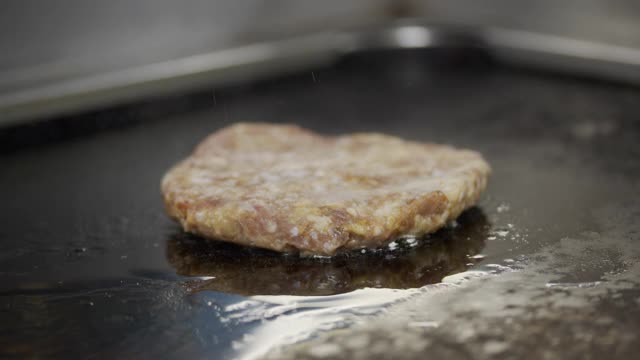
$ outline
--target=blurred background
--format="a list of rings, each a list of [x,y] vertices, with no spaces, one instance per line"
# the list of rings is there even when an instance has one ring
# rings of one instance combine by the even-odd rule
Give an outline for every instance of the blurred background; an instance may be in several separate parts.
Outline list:
[[[444,26],[463,30],[498,48],[520,47],[540,53],[559,53],[575,45],[580,56],[602,61],[603,53],[614,62],[637,66],[640,62],[633,50],[640,47],[640,4],[629,0],[514,1],[510,0],[416,0],[292,1],[282,0],[270,1],[172,0],[100,1],[62,0],[54,2],[8,0],[4,2],[0,18],[0,43],[4,49],[0,54],[0,126],[127,101],[163,92],[202,87],[239,79],[244,80],[305,67],[312,63],[326,63],[340,54],[359,46],[358,39],[345,39],[338,34],[364,34],[373,27],[388,27],[399,19],[409,19],[408,23]],[[555,40],[486,35],[486,30],[495,28],[514,30],[590,42],[586,44],[555,44]],[[638,78],[636,70],[616,67],[614,71],[594,68],[594,64],[587,64],[587,71],[621,79]],[[265,44],[269,47],[238,53],[224,53],[225,50],[241,48],[253,44]],[[545,59],[536,63],[552,63],[556,67],[573,68],[575,64]],[[311,36],[293,43],[281,44],[277,41]],[[250,65],[231,74],[238,63]],[[599,49],[597,45],[615,46],[617,49]],[[530,56],[521,56],[518,61],[531,62]],[[276,61],[276,65],[264,66],[271,61]]]

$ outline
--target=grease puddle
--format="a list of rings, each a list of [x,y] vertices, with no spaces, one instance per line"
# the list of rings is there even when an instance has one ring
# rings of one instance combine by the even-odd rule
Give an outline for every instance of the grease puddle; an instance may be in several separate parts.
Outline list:
[[[233,343],[234,357],[245,359],[257,359],[262,357],[274,348],[293,345],[316,338],[324,333],[364,324],[375,316],[383,314],[392,306],[403,303],[415,297],[435,295],[461,286],[467,282],[484,277],[496,275],[514,269],[498,264],[488,264],[476,270],[470,270],[444,277],[440,283],[426,285],[420,288],[404,289],[365,288],[342,294],[322,296],[256,295],[224,307],[219,315],[222,321],[238,328],[242,323],[253,326]],[[408,326],[415,328],[426,328],[437,327],[437,322],[425,320],[408,322]],[[208,296],[206,292],[196,295],[206,302]]]
[[[520,266],[513,262],[479,264],[488,257],[480,253],[485,247],[491,228],[486,216],[478,207],[464,213],[454,224],[425,239],[406,238],[395,241],[392,246],[377,250],[356,251],[329,259],[288,256],[216,242],[204,242],[179,233],[168,243],[167,256],[179,275],[192,277],[184,283],[197,303],[212,306],[219,291],[240,295],[237,301],[224,305],[219,303],[216,317],[230,328],[245,330],[232,342],[233,356],[248,359],[260,358],[276,347],[292,345],[316,338],[323,333],[348,328],[365,323],[373,317],[383,314],[391,307],[417,296],[442,292],[458,287],[471,280],[513,270]],[[427,320],[414,322],[414,328],[433,327],[433,322]]]

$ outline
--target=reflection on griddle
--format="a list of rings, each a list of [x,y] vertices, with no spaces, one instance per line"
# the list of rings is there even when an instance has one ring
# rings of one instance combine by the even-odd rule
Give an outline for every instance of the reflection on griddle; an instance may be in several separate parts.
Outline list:
[[[358,251],[340,254],[332,258],[305,258],[294,255],[285,255],[265,250],[247,248],[219,241],[208,241],[181,233],[176,234],[167,244],[167,258],[179,275],[208,278],[186,282],[192,291],[212,290],[243,295],[333,295],[367,287],[404,289],[415,288],[442,281],[442,277],[467,270],[470,261],[469,256],[478,253],[484,246],[489,226],[485,215],[477,208],[473,208],[460,215],[457,226],[444,229],[426,238],[415,242],[404,240],[397,241],[398,245],[395,249],[370,250],[363,253]]]

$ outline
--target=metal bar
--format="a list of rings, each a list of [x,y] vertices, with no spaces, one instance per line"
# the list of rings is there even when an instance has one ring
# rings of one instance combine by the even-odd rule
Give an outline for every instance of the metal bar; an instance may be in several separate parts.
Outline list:
[[[512,63],[521,64],[553,70],[635,84],[640,84],[640,49],[544,34],[496,28],[491,28],[480,31],[481,36],[487,47],[497,58]]]
[[[321,65],[333,61],[350,46],[349,37],[332,33],[323,33],[275,42],[250,45],[117,71],[64,81],[0,96],[0,126],[7,125],[45,115],[49,116],[99,106],[170,92],[223,84],[257,78],[278,73],[292,72],[302,68]]]
[[[420,24],[418,20],[405,20],[375,28],[321,33],[284,40],[250,45],[112,72],[67,80],[43,86],[0,95],[0,127],[39,117],[57,115],[67,112],[93,108],[165,93],[222,85],[232,82],[244,81],[331,63],[344,54],[372,49],[423,48],[444,45],[466,47],[475,46],[484,47],[502,61],[635,84],[640,84],[640,49],[529,32],[498,28],[478,28],[439,26]]]

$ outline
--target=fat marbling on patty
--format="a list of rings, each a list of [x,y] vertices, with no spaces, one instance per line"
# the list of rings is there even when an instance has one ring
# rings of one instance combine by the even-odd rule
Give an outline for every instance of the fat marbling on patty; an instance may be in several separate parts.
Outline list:
[[[168,214],[180,222],[185,231],[207,238],[283,252],[299,252],[303,254],[334,255],[337,251],[379,247],[402,236],[420,236],[434,232],[475,204],[487,183],[491,168],[479,153],[449,146],[415,142],[377,133],[365,133],[337,136],[323,136],[294,125],[278,125],[258,123],[240,123],[218,130],[200,143],[192,154],[169,171],[162,180],[162,191]]]

